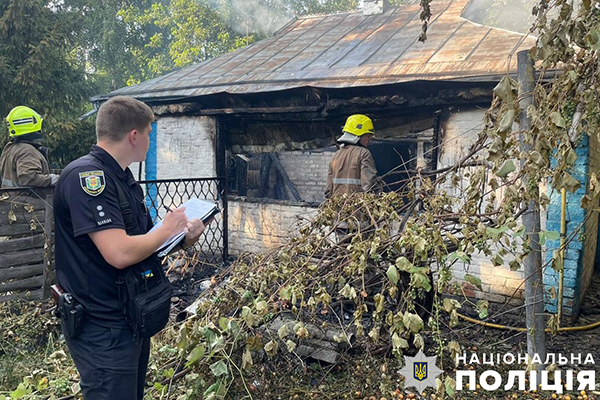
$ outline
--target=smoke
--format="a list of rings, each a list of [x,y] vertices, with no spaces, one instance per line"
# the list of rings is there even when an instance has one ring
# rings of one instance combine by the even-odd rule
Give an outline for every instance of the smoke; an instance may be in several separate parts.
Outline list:
[[[535,18],[532,14],[532,9],[539,0],[471,0],[463,12],[462,17],[479,24],[495,27],[524,34],[529,33]]]
[[[289,4],[289,0],[207,0],[209,6],[218,12],[225,23],[236,32],[242,35],[253,34],[257,34],[261,36],[267,36],[271,35],[291,20],[295,14]]]

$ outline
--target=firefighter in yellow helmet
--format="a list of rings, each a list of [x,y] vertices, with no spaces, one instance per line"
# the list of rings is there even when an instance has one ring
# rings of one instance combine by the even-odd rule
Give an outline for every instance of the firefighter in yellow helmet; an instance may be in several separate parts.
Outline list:
[[[367,147],[375,133],[372,121],[368,116],[356,114],[348,117],[343,129],[343,134],[338,141],[340,147],[331,160],[329,165],[327,187],[324,197],[329,197],[333,195],[356,193],[357,192],[379,191],[377,180],[377,171],[373,157]]]
[[[5,147],[0,158],[0,170],[2,177],[2,188],[17,187],[44,187],[54,185],[58,179],[58,175],[50,174],[49,166],[44,149],[41,145],[43,140],[42,125],[43,118],[34,110],[25,106],[19,106],[12,109],[6,118],[6,122],[9,132],[10,141]]]

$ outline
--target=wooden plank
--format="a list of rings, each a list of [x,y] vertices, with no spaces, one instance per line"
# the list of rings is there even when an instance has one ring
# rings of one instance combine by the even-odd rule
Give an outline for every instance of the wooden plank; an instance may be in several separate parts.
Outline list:
[[[43,264],[39,264],[35,265],[28,265],[16,267],[4,268],[0,269],[0,282],[4,282],[10,279],[23,279],[42,274],[43,272]]]
[[[33,197],[27,196],[11,196],[11,197],[3,199],[0,198],[0,213],[4,213],[12,210],[13,212],[22,211],[26,211],[31,208],[34,212],[37,211],[44,211],[46,207],[46,200],[42,198]]]
[[[50,298],[50,287],[55,281],[55,274],[53,261],[54,259],[53,233],[54,229],[53,209],[50,205],[52,202],[52,196],[48,195],[46,198],[45,221],[44,229],[45,243],[43,256],[44,258],[43,267],[43,294],[42,299],[45,300]]]
[[[43,249],[33,249],[29,250],[24,251],[0,254],[0,269],[23,265],[39,263],[43,262],[44,258]]]
[[[33,212],[27,212],[24,210],[15,210],[9,218],[9,212],[0,212],[0,225],[28,224],[33,220],[39,223],[43,223],[45,220],[45,210],[37,210]],[[10,218],[14,218],[11,220]]]
[[[14,300],[18,299],[27,300],[33,301],[42,299],[42,289],[37,289],[35,290],[27,291],[23,292],[13,293],[6,295],[0,295],[0,303]]]
[[[23,290],[33,289],[40,288],[43,284],[43,279],[44,279],[43,275],[37,276],[0,284],[0,292],[5,292]]]
[[[4,225],[0,225],[0,236],[20,236],[35,233],[43,233],[43,226],[40,222],[35,224],[35,228],[33,231],[30,226],[28,222],[27,224],[18,224]]]
[[[8,252],[18,251],[43,247],[45,238],[43,234],[34,235],[20,238],[9,239],[5,240],[0,240],[0,255]]]

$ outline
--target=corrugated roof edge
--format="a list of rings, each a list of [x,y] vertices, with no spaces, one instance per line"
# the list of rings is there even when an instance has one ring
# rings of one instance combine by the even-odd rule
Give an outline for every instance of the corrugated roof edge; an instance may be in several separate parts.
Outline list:
[[[379,86],[400,85],[408,83],[421,82],[499,82],[505,74],[491,74],[487,75],[479,75],[465,76],[453,78],[428,80],[422,79],[392,83],[391,82],[366,84],[365,86],[374,87]],[[162,92],[169,92],[169,90],[164,90],[159,89],[152,91],[130,92],[124,95],[133,97],[143,101],[147,101],[153,103],[158,103],[166,101],[174,101],[206,96],[207,95],[189,96],[179,96],[167,95],[160,97],[157,96],[145,97],[144,94],[154,94]],[[280,93],[297,89],[300,87],[307,87],[321,89],[343,90],[347,88],[316,85],[311,85],[297,86],[269,91],[269,93]],[[99,95],[89,98],[91,102],[96,103],[105,101],[119,94],[112,95],[108,94]],[[214,95],[225,93],[236,95],[248,94],[248,92],[240,93],[225,90],[209,94]],[[516,72],[507,74],[512,77],[516,77]],[[189,87],[193,89],[198,87]]]

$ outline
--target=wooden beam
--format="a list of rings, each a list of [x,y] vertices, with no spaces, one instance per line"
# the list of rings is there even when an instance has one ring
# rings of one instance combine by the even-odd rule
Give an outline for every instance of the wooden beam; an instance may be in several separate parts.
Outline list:
[[[0,241],[0,254],[36,248],[42,248],[44,245],[44,234],[39,234],[20,238],[13,238],[6,240]]]
[[[46,206],[45,200],[39,198],[26,196],[11,196],[9,197],[0,199],[0,212],[7,212],[10,210],[16,211],[17,209],[25,211],[31,207],[33,211],[44,211]]]
[[[43,292],[42,299],[45,300],[50,298],[50,286],[56,281],[53,260],[54,262],[54,217],[52,203],[52,195],[46,195],[45,222],[44,231],[45,243],[43,255]]]
[[[0,292],[7,292],[12,291],[32,289],[39,288],[43,285],[44,279],[43,275],[37,276],[0,284]]]
[[[36,265],[28,265],[16,267],[4,268],[0,269],[0,283],[10,279],[23,279],[42,274],[43,272],[43,264],[38,264]]]
[[[273,164],[281,174],[284,182],[289,189],[293,196],[296,201],[302,201],[302,198],[299,193],[294,183],[291,181],[279,159],[277,153],[271,153],[271,157]]]
[[[27,300],[42,300],[42,288],[38,289],[19,293],[14,293],[7,295],[0,295],[0,303],[14,300],[18,299]]]
[[[324,106],[301,106],[279,107],[264,107],[242,108],[231,108],[209,109],[199,110],[198,115],[223,115],[246,114],[271,114],[294,113],[319,112]]]
[[[0,270],[6,268],[22,265],[28,265],[35,263],[39,263],[43,262],[44,258],[44,253],[43,249],[32,249],[23,251],[0,254]]]
[[[43,233],[43,227],[42,223],[36,221],[34,230],[31,229],[31,225],[29,223],[25,224],[25,223],[18,224],[4,225],[0,226],[0,236],[20,236],[37,233]]]
[[[11,216],[12,220],[9,217],[10,210],[3,212],[0,211],[0,225],[4,225],[21,224],[25,223],[29,224],[31,220],[42,223],[45,221],[45,210],[37,210],[33,212],[27,212],[22,209],[12,210]]]

